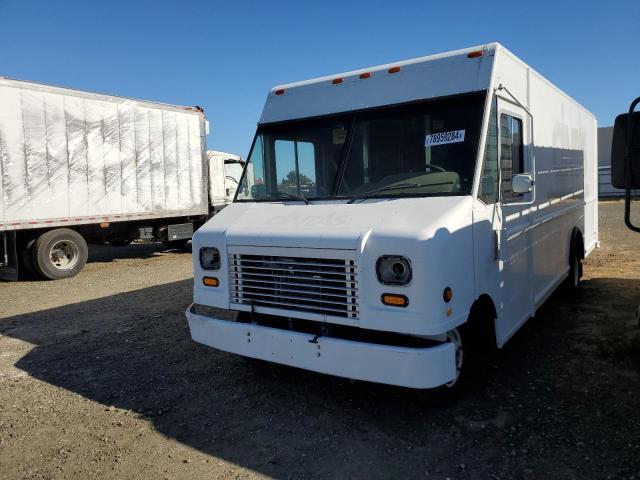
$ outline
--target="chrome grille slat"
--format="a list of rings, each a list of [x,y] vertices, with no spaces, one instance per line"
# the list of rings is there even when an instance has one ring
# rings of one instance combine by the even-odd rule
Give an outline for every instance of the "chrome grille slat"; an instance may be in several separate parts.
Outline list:
[[[252,284],[273,284],[273,280],[265,280],[250,278],[252,279],[244,279],[242,284],[246,286],[255,286]],[[316,284],[312,284],[296,282],[290,282],[278,281],[279,284],[288,286],[289,285],[299,287],[311,287],[318,288],[317,282]],[[345,289],[340,287],[335,287],[324,285],[322,287],[323,290],[338,290],[342,291]],[[233,284],[241,284],[236,280],[234,280]],[[358,284],[356,281],[350,283]]]
[[[280,256],[269,256],[233,253],[228,258],[231,292],[231,303],[285,309],[291,316],[295,316],[295,312],[313,313],[355,319],[358,315],[357,290],[357,269],[354,261],[347,259],[332,259]]]
[[[277,261],[278,264],[283,265],[313,266],[320,267],[332,267],[343,268],[347,265],[342,260],[338,261],[341,263],[321,263],[305,262],[301,263],[288,261]],[[250,263],[251,264],[268,264],[273,262],[265,260],[253,260],[244,262],[248,267]],[[352,267],[355,268],[355,266]]]
[[[328,296],[340,298],[344,298],[344,297],[356,299],[358,297],[355,295],[343,295],[336,293],[331,293],[325,292],[321,293],[315,292],[311,290],[302,290],[294,289],[287,287],[283,288],[283,292],[287,294],[294,293],[292,294],[298,293],[306,295],[315,295]],[[249,290],[253,291],[256,290],[272,291],[272,289],[268,287],[250,285],[244,282],[242,285],[245,292]]]
[[[297,276],[285,274],[262,273],[258,273],[239,271],[232,271],[231,274],[237,273],[244,277],[257,278],[282,278],[295,280],[298,279],[303,280],[318,281],[322,279],[318,278],[314,278],[313,276]],[[323,279],[327,282],[343,283],[341,279],[332,278]],[[349,279],[349,283],[357,283],[357,280],[350,281]],[[320,276],[321,272],[318,272],[318,276]],[[348,274],[344,274],[347,275],[356,275],[355,274]]]
[[[356,273],[345,270],[341,271],[311,270],[295,268],[279,267],[267,267],[245,266],[241,268],[234,265],[229,268],[236,271],[255,270],[266,270],[271,271],[276,270],[281,271],[303,273],[322,273],[326,275],[342,275]]]

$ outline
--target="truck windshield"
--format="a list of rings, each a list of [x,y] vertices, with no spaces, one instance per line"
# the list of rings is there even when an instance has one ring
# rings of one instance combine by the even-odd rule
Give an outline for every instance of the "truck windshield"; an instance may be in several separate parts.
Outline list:
[[[432,195],[470,195],[481,128],[486,91],[439,99],[320,118],[284,122],[277,124],[260,126],[235,200],[244,201],[313,199],[421,196]]]

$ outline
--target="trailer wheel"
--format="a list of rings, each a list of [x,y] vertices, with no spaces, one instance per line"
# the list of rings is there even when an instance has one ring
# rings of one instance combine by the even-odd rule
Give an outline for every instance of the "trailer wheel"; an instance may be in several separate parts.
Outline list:
[[[20,267],[24,269],[29,274],[34,276],[38,276],[38,272],[37,272],[33,263],[32,257],[33,245],[35,244],[36,238],[25,238],[19,245]]]
[[[33,247],[32,257],[35,268],[43,277],[53,280],[72,277],[76,275],[82,269],[86,263],[88,255],[88,247],[86,242],[82,236],[74,230],[64,228],[47,231],[38,238]]]

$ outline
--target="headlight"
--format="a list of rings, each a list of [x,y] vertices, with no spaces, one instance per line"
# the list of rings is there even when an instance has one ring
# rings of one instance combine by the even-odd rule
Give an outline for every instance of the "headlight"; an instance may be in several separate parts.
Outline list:
[[[214,247],[202,247],[199,252],[200,264],[203,270],[218,270],[220,267],[220,253],[218,249]]]
[[[409,260],[407,258],[399,256],[382,256],[377,260],[376,267],[378,280],[383,284],[388,285],[406,285],[410,282],[412,275],[411,265]]]

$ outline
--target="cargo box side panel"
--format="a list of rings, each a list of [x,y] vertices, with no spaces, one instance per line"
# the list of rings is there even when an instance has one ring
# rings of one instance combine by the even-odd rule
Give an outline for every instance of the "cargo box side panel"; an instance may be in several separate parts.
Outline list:
[[[29,201],[29,193],[27,189],[28,179],[26,167],[26,156],[22,112],[22,96],[20,90],[8,88],[0,88],[0,143],[2,150],[2,190],[3,194],[0,215],[0,219],[4,223],[24,215],[31,216]]]
[[[199,117],[195,116],[188,117],[188,143],[187,148],[189,153],[190,173],[190,185],[191,197],[195,206],[204,203],[203,208],[208,211],[209,203],[207,189],[208,185],[206,173],[208,169],[206,154],[206,150],[204,126]]]
[[[68,186],[70,199],[69,208],[69,214],[73,216],[84,215],[90,200],[90,193],[88,180],[90,175],[89,168],[88,153],[89,134],[87,119],[85,113],[85,101],[81,98],[70,96],[64,98],[64,109],[66,128],[66,136],[68,159]]]
[[[202,115],[198,113],[174,108],[152,107],[148,104],[125,99],[104,97],[94,98],[84,92],[60,93],[60,89],[22,82],[2,80],[0,84],[0,226],[13,223],[26,225],[41,221],[72,218],[76,223],[82,219],[131,215],[157,217],[166,213],[171,216],[205,214],[208,210],[203,163]]]
[[[105,209],[106,199],[106,190],[105,175],[106,167],[104,130],[105,132],[104,111],[99,102],[91,102],[84,100],[84,111],[86,126],[85,133],[81,132],[77,132],[77,134],[86,138],[87,146],[87,177],[85,180],[85,187],[88,193],[88,200],[84,205],[79,203],[74,202],[72,209],[73,215],[79,216],[92,215],[96,215]]]
[[[151,176],[151,157],[149,109],[140,107],[135,107],[135,130],[136,174],[137,201],[142,211],[151,211],[153,208],[153,202]]]

